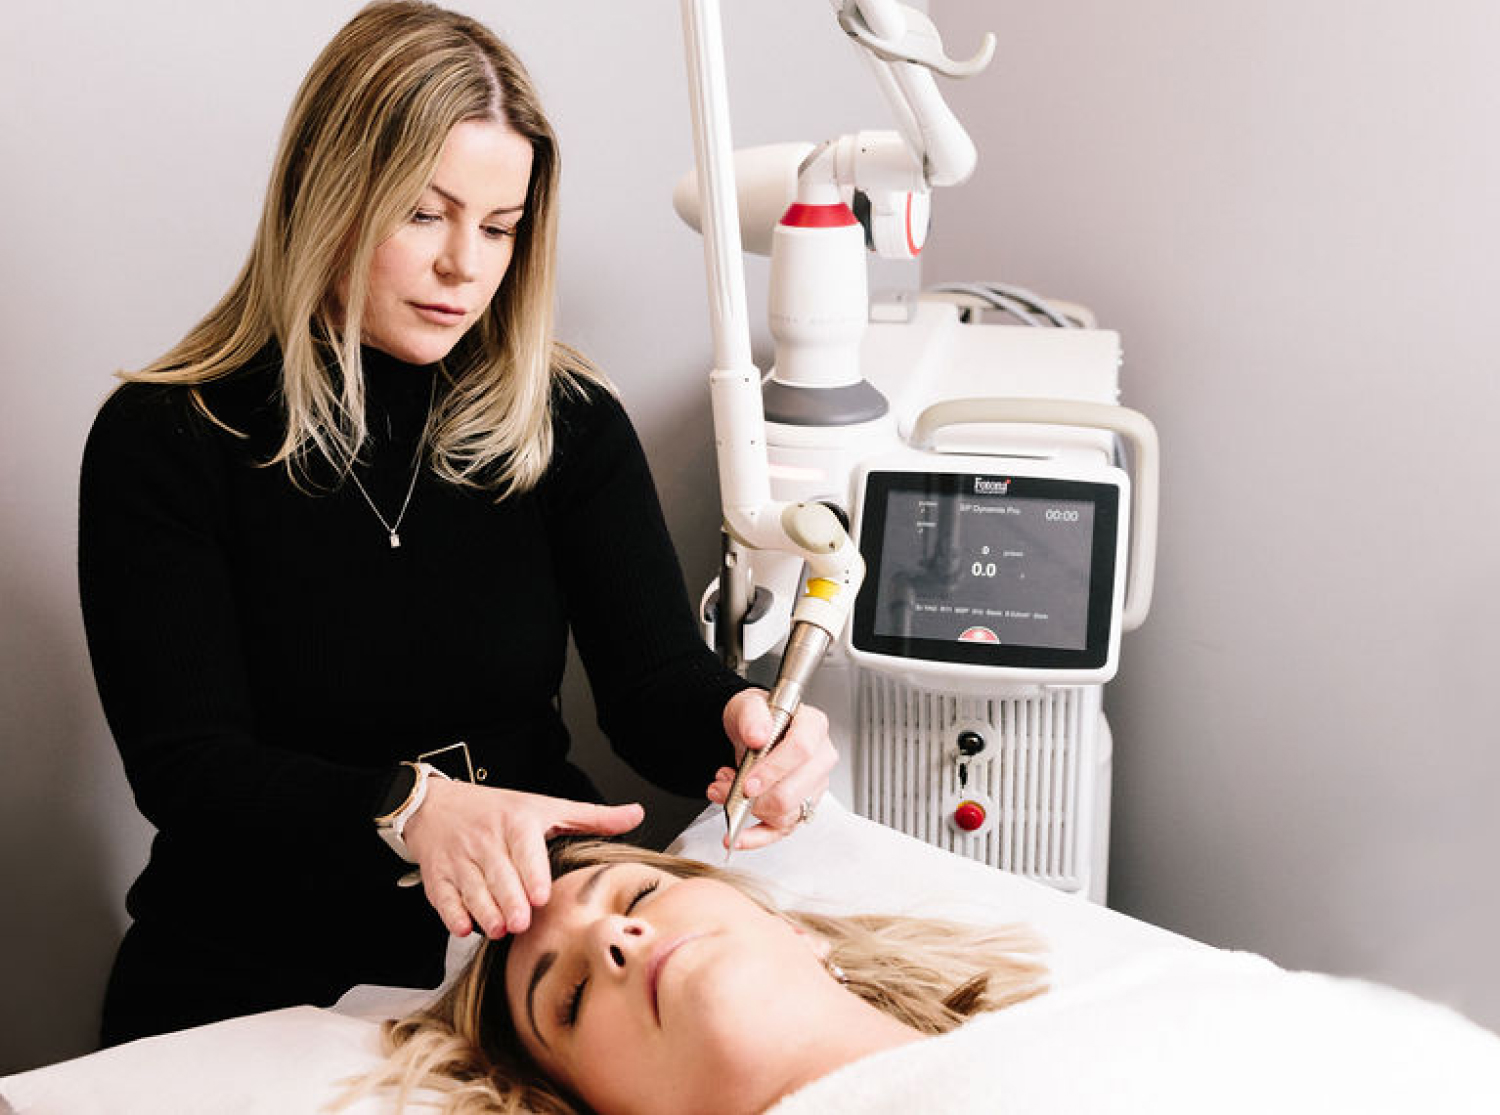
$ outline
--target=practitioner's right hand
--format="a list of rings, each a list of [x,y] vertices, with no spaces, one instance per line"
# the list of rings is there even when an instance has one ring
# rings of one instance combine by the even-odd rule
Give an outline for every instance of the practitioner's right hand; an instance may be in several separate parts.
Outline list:
[[[452,933],[462,938],[476,925],[491,940],[529,927],[532,907],[544,906],[550,895],[551,880],[546,840],[558,834],[583,833],[607,836],[627,832],[641,823],[645,812],[639,804],[607,806],[453,781],[430,779],[426,799],[405,826],[404,840],[419,864],[426,897]]]

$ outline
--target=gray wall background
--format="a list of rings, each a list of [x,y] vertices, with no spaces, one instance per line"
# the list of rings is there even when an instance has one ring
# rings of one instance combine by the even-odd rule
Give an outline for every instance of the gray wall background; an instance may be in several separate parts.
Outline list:
[[[1125,336],[1127,401],[1157,420],[1167,452],[1157,608],[1126,650],[1109,702],[1117,740],[1113,904],[1222,945],[1263,950],[1284,963],[1373,976],[1459,1005],[1500,1026],[1495,869],[1500,758],[1487,695],[1497,669],[1500,477],[1490,424],[1500,393],[1485,312],[1499,289],[1493,204],[1500,182],[1494,131],[1500,84],[1484,56],[1500,28],[1488,0],[1225,4],[1075,0],[1045,6],[932,0],[955,54],[993,27],[1003,38],[992,72],[952,93],[982,152],[973,183],[941,195],[926,279],[1003,278],[1087,302]],[[356,0],[103,4],[80,0],[37,7],[0,37],[1,209],[9,218],[0,276],[0,850],[0,1073],[87,1051],[129,881],[143,860],[150,831],[135,813],[95,697],[78,619],[73,565],[76,468],[84,434],[116,368],[142,364],[176,338],[224,289],[247,249],[279,124],[301,74]],[[692,157],[676,4],[470,0],[462,5],[510,37],[534,70],[565,146],[562,329],[616,377],[648,448],[693,593],[711,573],[716,545],[701,247],[669,212],[670,186]],[[820,137],[887,123],[872,87],[817,0],[726,3],[737,143]],[[614,797],[644,796],[662,833],[698,807],[651,793],[603,752],[577,683],[568,691],[569,718],[591,767]],[[763,312],[764,265],[751,261],[752,317]]]
[[[1124,337],[1126,402],[1153,417],[1164,441],[1161,560],[1153,615],[1124,645],[1121,674],[1105,696],[1116,738],[1111,905],[1217,944],[1264,951],[1281,963],[1373,977],[1455,1004],[1500,1028],[1500,871],[1500,735],[1493,696],[1500,664],[1500,468],[1495,421],[1500,405],[1494,302],[1500,290],[1498,6],[1486,0],[1210,3],[1169,0],[970,3],[934,0],[931,11],[957,54],[993,28],[1003,40],[992,71],[951,94],[983,153],[979,174],[943,197],[923,279],[1001,278],[1085,302]]]
[[[124,922],[123,893],[144,860],[151,830],[136,814],[94,692],[75,597],[76,476],[83,439],[116,369],[144,364],[182,334],[223,293],[249,247],[279,127],[299,81],[319,49],[360,5],[358,0],[268,0],[264,3],[69,0],[33,7],[0,32],[0,212],[6,214],[0,280],[0,825],[0,1074],[91,1049],[104,979]],[[701,241],[670,210],[671,187],[693,161],[679,6],[667,2],[469,0],[456,6],[484,19],[517,47],[540,86],[564,151],[561,319],[564,336],[599,360],[617,382],[647,446],[694,596],[710,576],[718,548],[707,382],[709,344]],[[736,142],[838,134],[885,120],[878,96],[821,2],[759,0],[724,5]],[[583,685],[572,679],[565,700],[580,750],[608,794],[650,803],[650,836],[673,831],[703,803],[664,797],[642,784],[602,747]],[[763,319],[764,261],[751,261],[752,319]],[[811,100],[787,74],[822,82],[827,93]]]

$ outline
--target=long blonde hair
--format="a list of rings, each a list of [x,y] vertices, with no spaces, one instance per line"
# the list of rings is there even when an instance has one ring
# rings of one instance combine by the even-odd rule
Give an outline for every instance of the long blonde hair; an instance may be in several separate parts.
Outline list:
[[[510,270],[489,307],[442,363],[448,386],[432,425],[430,457],[435,473],[449,482],[494,488],[502,495],[534,486],[551,459],[551,388],[603,380],[587,361],[552,338],[559,157],[554,136],[523,64],[499,38],[474,19],[416,0],[393,0],[364,7],[327,45],[306,76],[285,123],[252,252],[227,294],[185,338],[157,361],[123,379],[190,386],[201,409],[208,410],[199,388],[240,368],[273,339],[280,347],[285,436],[273,460],[305,480],[310,455],[324,456],[341,473],[351,467],[367,437],[360,346],[364,298],[374,251],[409,215],[434,172],[444,141],[456,123],[479,119],[499,121],[530,140],[533,167]],[[348,295],[340,307],[335,298],[342,283]]]
[[[621,844],[586,840],[556,843],[551,850],[554,876],[603,863],[644,864],[680,878],[712,878],[735,886],[760,905],[826,940],[832,948],[827,959],[851,992],[925,1035],[948,1032],[978,1013],[1001,1009],[1046,991],[1046,965],[1037,957],[1042,947],[1032,931],[1020,926],[985,927],[930,919],[882,915],[833,916],[781,910],[745,877],[698,862]],[[485,941],[452,986],[427,1009],[386,1024],[387,1061],[381,1069],[359,1081],[344,1098],[345,1104],[381,1088],[396,1090],[398,1109],[422,1094],[424,1104],[437,1095],[448,1115],[521,1115],[581,1115],[588,1109],[550,1082],[524,1051],[506,1005],[502,979],[510,940]]]

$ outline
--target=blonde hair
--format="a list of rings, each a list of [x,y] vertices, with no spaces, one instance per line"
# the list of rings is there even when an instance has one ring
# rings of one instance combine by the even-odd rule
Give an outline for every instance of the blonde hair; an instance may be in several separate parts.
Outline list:
[[[285,435],[271,463],[285,463],[295,479],[306,479],[309,456],[319,453],[342,473],[352,467],[367,437],[360,346],[364,300],[374,251],[409,215],[432,176],[448,133],[458,122],[494,119],[530,140],[533,168],[509,272],[487,310],[441,363],[448,387],[432,424],[430,458],[435,473],[452,483],[497,488],[500,497],[538,482],[552,454],[551,401],[554,384],[570,390],[603,379],[585,359],[552,338],[559,157],[556,142],[529,77],[515,54],[479,21],[415,0],[369,4],[342,28],[314,62],[288,113],[251,254],[228,293],[182,341],[144,370],[121,374],[127,380],[191,386],[198,406],[209,413],[199,388],[243,366],[272,339],[280,346]]]
[[[978,1013],[1002,1009],[1046,991],[1046,965],[1039,959],[1040,941],[1022,926],[985,927],[931,919],[881,915],[836,916],[781,910],[745,877],[694,861],[621,844],[585,840],[554,844],[552,852],[554,876],[603,863],[644,864],[680,878],[708,878],[730,883],[765,908],[824,938],[832,948],[827,960],[849,991],[925,1035],[948,1032]],[[524,1051],[505,1003],[503,974],[510,941],[486,941],[450,989],[428,1008],[385,1025],[388,1060],[381,1069],[356,1083],[343,1100],[345,1104],[379,1089],[396,1089],[398,1109],[417,1098],[430,1105],[435,1095],[448,1115],[539,1113],[543,1115],[581,1115],[589,1110],[546,1078]]]

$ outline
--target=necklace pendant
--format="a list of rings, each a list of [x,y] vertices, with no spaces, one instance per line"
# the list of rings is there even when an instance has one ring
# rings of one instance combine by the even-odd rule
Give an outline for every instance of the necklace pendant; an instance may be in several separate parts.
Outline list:
[[[399,530],[410,504],[422,470],[423,455],[432,418],[432,408],[435,397],[436,383],[435,378],[430,388],[427,419],[415,453],[412,472],[404,499],[393,523],[387,521],[351,466],[347,474],[349,479],[382,526],[388,531],[389,547],[394,550],[401,547]]]

